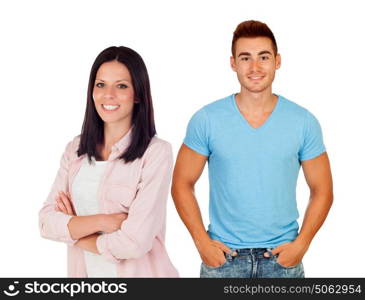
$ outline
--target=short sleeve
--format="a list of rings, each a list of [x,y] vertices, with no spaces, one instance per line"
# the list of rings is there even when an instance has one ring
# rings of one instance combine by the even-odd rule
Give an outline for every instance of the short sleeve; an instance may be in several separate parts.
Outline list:
[[[183,143],[190,148],[200,154],[206,156],[210,156],[209,143],[209,123],[208,116],[203,107],[195,113],[190,120],[187,127],[186,134]]]
[[[323,139],[321,127],[318,121],[313,114],[312,115],[308,110],[305,122],[303,138],[302,144],[301,148],[299,152],[299,160],[302,161],[313,159],[321,154],[326,151],[325,146],[323,142]]]

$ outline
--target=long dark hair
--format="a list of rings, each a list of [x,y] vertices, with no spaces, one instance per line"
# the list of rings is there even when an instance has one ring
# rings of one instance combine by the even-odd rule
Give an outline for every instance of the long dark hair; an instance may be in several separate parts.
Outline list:
[[[116,60],[126,66],[131,76],[134,90],[134,98],[138,103],[134,103],[132,118],[132,125],[131,140],[130,144],[127,148],[117,159],[123,159],[126,163],[142,157],[152,138],[156,133],[151,93],[148,72],[143,60],[139,54],[130,48],[122,46],[119,47],[113,46],[102,51],[96,58],[91,69],[88,86],[86,110],[82,127],[81,137],[79,147],[77,153],[80,156],[86,153],[90,162],[92,155],[97,160],[101,160],[101,156],[98,150],[97,146],[104,143],[104,122],[97,113],[93,99],[93,91],[95,82],[96,74],[99,68],[103,63]]]

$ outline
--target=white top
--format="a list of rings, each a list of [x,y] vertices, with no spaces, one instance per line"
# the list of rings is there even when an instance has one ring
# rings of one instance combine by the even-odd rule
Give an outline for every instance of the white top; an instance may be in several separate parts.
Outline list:
[[[72,187],[72,191],[73,201],[76,213],[79,216],[92,215],[100,213],[97,197],[98,190],[101,179],[108,162],[109,161],[96,161],[93,158],[93,162],[90,166],[86,157],[83,161],[79,171],[75,177]],[[116,265],[106,260],[103,256],[83,250],[88,277],[117,277],[117,272]]]

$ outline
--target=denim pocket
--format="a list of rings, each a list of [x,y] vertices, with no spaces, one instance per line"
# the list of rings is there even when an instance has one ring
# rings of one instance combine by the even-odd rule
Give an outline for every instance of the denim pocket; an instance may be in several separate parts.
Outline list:
[[[221,265],[216,267],[210,266],[206,264],[203,262],[202,261],[203,266],[209,269],[218,269],[226,265],[228,261],[227,262],[227,258],[226,261]]]

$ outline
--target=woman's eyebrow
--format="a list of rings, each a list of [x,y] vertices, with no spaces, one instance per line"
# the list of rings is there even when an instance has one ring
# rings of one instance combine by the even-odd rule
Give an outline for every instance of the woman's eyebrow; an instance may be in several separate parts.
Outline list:
[[[114,82],[128,81],[129,83],[129,80],[127,79],[121,79]],[[98,81],[106,82],[102,79],[96,78],[95,80],[100,80]]]

